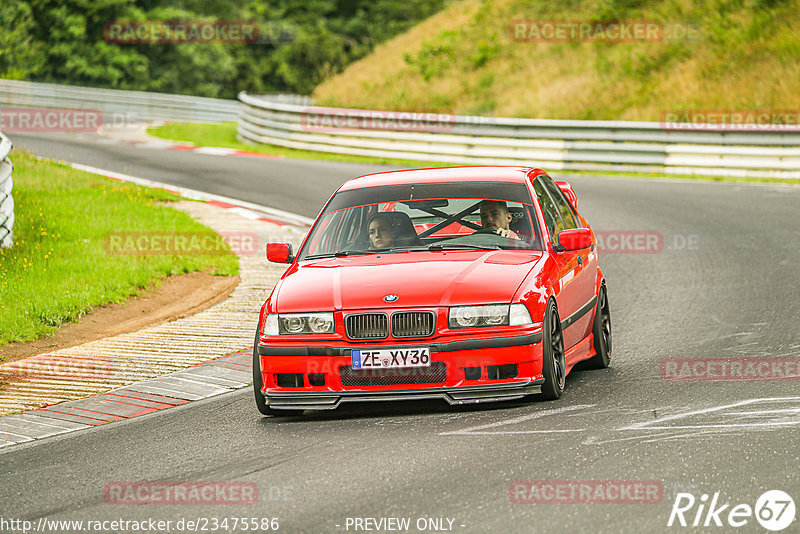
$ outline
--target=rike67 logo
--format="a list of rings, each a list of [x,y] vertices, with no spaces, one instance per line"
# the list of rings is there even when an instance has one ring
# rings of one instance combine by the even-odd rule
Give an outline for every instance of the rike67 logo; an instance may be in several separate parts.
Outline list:
[[[668,527],[677,526],[688,527],[729,527],[737,528],[747,525],[753,517],[764,528],[770,531],[781,531],[788,527],[795,519],[796,510],[794,501],[788,494],[780,490],[768,490],[757,499],[754,507],[744,503],[733,505],[720,498],[720,492],[715,492],[709,503],[709,495],[703,494],[698,500],[692,493],[677,493],[667,524]]]

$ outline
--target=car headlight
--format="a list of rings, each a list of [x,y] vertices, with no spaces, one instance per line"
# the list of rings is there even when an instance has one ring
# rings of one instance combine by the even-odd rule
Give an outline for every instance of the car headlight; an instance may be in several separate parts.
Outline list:
[[[284,316],[279,316],[279,325],[281,333],[292,334],[301,334],[306,328],[306,317],[299,315],[286,315]]]
[[[511,307],[507,304],[491,304],[493,305],[470,306],[463,306],[451,307],[449,311],[449,328],[465,328],[495,326],[505,326],[509,325],[509,308]]]
[[[306,334],[327,334],[334,333],[334,321],[332,312],[320,312],[316,313],[274,314],[269,314],[265,320],[264,331],[264,335],[283,335]]]
[[[333,313],[322,313],[307,317],[307,324],[312,333],[316,333],[320,334],[325,333],[333,333],[334,330]]]

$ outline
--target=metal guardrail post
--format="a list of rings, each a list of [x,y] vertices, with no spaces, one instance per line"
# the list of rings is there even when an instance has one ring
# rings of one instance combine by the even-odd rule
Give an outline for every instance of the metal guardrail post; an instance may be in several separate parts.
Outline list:
[[[8,157],[12,147],[11,141],[0,132],[0,248],[11,247],[13,243],[14,205],[12,194],[13,183],[12,178],[13,165]]]

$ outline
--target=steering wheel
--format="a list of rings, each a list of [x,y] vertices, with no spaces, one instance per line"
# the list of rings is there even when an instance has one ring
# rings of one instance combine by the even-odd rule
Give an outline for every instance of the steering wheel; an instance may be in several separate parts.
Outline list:
[[[498,237],[502,237],[497,233],[496,229],[488,228],[481,228],[473,233],[472,235],[479,234],[490,234],[497,235]]]
[[[487,228],[482,228],[470,235],[475,235],[479,234],[486,235],[493,235],[499,238],[506,239],[515,243],[519,243],[525,245],[529,244],[527,240],[522,236],[518,234],[519,238],[507,237],[501,235],[497,233],[497,229]]]

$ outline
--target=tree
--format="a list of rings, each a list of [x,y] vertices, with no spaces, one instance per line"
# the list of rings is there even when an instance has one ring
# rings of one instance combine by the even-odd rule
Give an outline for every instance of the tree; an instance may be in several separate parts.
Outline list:
[[[24,2],[19,0],[3,0],[0,4],[0,78],[17,79],[24,79],[37,73],[44,65],[45,57],[42,51],[42,43],[35,41],[32,31],[35,25],[30,7]]]
[[[0,76],[5,77],[100,87],[166,92],[232,98],[241,90],[257,93],[280,91],[308,94],[327,77],[341,71],[347,64],[366,55],[378,43],[395,35],[438,10],[446,0],[409,0],[399,3],[394,0],[252,0],[236,3],[217,0],[0,0]],[[267,30],[260,42],[249,44],[137,44],[113,42],[104,33],[105,26],[114,21],[167,21],[173,20],[252,21]]]

